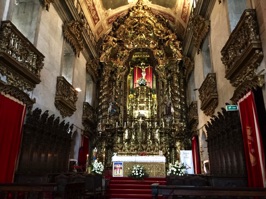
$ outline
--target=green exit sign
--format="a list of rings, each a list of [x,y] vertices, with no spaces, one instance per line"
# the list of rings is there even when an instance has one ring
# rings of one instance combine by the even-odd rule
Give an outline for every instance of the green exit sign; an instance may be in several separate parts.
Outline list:
[[[238,111],[238,106],[236,105],[226,105],[226,111]]]

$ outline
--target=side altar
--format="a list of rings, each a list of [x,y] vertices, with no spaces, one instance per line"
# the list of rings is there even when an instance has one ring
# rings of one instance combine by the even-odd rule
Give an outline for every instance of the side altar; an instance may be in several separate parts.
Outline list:
[[[149,175],[149,177],[165,177],[166,175],[165,166],[166,160],[165,156],[161,155],[141,156],[121,156],[117,155],[112,157],[112,161],[113,165],[112,172],[113,177],[126,177],[130,174],[131,168],[135,165],[143,165],[146,171]]]

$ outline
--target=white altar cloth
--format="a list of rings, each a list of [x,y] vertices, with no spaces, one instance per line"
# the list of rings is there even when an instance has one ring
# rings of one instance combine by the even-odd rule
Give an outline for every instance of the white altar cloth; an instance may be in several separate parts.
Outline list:
[[[152,156],[113,156],[112,158],[112,162],[118,162],[116,161],[127,162],[164,162],[165,164],[166,160],[165,156],[154,155]]]
[[[113,177],[124,177],[129,176],[130,172],[130,170],[133,166],[137,164],[143,166],[150,177],[165,177],[165,166],[166,160],[165,156],[160,155],[140,156],[122,156],[116,155],[112,157],[113,168],[112,173]]]

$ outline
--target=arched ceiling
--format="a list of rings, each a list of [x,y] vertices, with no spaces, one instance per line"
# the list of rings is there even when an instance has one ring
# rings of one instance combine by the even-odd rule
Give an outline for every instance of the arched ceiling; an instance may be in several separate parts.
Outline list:
[[[183,38],[184,33],[186,29],[189,18],[190,11],[194,0],[76,0],[81,6],[86,18],[90,25],[91,29],[94,34],[96,39],[99,40],[103,36],[107,34],[111,31],[113,23],[118,18],[123,16],[127,14],[129,9],[136,5],[137,2],[140,1],[151,9],[154,14],[160,15],[164,17],[168,20],[175,31],[179,38]]]

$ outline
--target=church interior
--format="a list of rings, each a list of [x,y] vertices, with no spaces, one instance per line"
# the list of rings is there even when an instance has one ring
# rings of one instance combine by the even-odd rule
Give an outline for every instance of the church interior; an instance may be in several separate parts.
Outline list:
[[[111,194],[112,180],[122,179],[129,180],[130,168],[137,164],[143,165],[151,179],[165,179],[156,189],[162,194],[144,197],[144,193],[133,198],[161,198],[168,191],[168,185],[187,185],[200,186],[192,183],[199,182],[210,188],[219,187],[239,187],[238,193],[239,197],[249,188],[256,197],[266,195],[266,166],[265,162],[266,144],[266,90],[265,86],[266,20],[266,2],[262,0],[74,0],[0,0],[0,156],[2,160],[0,166],[0,198],[15,198],[13,194],[20,194],[23,186],[24,192],[42,192],[42,197],[34,196],[30,198],[54,198],[43,190],[54,190],[60,176],[71,178],[72,175],[80,175],[84,180],[65,184],[63,192],[57,184],[56,188],[61,198],[95,198],[97,189],[93,187],[93,193],[88,191],[90,185],[100,181],[101,190],[106,192],[97,198],[130,198]],[[186,164],[186,174],[181,176],[168,175],[169,168],[177,162]],[[100,162],[103,166],[100,177],[92,175],[91,166],[96,162]],[[80,191],[80,187],[85,187],[86,191]],[[24,193],[20,198],[27,198]]]

